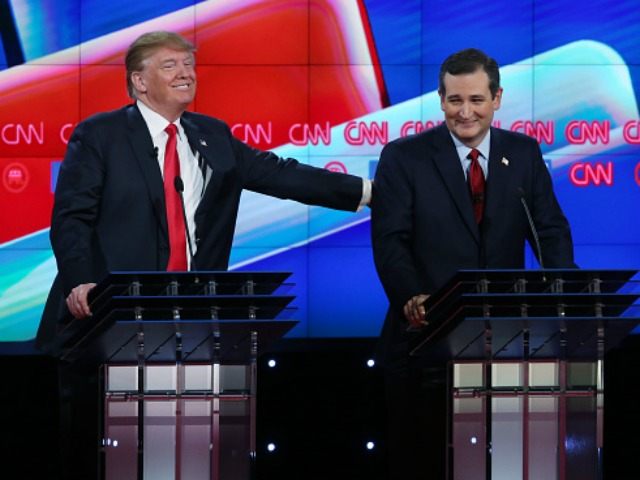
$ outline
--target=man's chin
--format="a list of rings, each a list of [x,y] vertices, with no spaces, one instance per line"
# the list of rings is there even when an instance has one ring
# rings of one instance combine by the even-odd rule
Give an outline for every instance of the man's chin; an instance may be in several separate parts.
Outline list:
[[[183,98],[177,99],[176,104],[179,108],[183,110],[187,108],[192,102],[193,104],[194,97],[190,96],[189,97],[185,97]]]
[[[466,127],[458,127],[456,130],[461,137],[466,138],[470,138],[479,135],[479,130],[475,124],[474,126]]]
[[[195,92],[180,92],[180,94],[177,98],[184,103],[188,104],[192,102],[194,100],[195,96]]]
[[[478,131],[460,130],[459,129],[454,132],[454,134],[461,142],[466,143],[470,141],[472,141],[478,137],[479,133]]]

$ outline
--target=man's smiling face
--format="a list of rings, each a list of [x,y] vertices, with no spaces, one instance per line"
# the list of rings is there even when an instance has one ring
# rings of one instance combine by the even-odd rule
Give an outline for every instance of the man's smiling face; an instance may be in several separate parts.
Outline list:
[[[502,89],[499,89],[493,97],[489,87],[489,77],[483,69],[479,68],[474,73],[454,75],[446,73],[444,77],[444,92],[441,92],[441,108],[445,115],[445,120],[448,128],[462,143],[473,148],[480,144],[490,127],[494,116],[494,112],[500,108]]]
[[[171,122],[176,120],[194,99],[196,91],[195,59],[191,52],[176,50],[164,47],[157,50],[144,61],[144,67],[142,71],[133,73],[132,78],[136,91],[137,97],[148,106]]]

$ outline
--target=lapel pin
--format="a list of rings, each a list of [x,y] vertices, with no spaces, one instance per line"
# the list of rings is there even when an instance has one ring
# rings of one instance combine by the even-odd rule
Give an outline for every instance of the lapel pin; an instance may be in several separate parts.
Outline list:
[[[509,166],[509,160],[507,158],[503,157],[501,161],[502,164],[506,166]]]
[[[206,147],[208,146],[205,140],[201,139],[199,139],[200,145]]]

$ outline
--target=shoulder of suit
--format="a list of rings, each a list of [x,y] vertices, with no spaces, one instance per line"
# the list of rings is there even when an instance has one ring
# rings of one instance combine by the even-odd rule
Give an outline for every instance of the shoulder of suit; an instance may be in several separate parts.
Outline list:
[[[450,139],[448,130],[445,124],[442,124],[421,132],[396,139],[390,143],[402,148],[409,148],[423,145],[436,147]]]
[[[81,121],[78,125],[112,124],[118,124],[125,121],[127,116],[132,108],[137,108],[132,104],[115,110],[97,113],[89,116]]]
[[[77,124],[74,130],[74,135],[105,137],[111,137],[118,132],[123,131],[124,127],[129,124],[129,118],[137,113],[141,121],[143,121],[141,116],[135,105],[131,104],[124,107],[110,111],[97,113],[87,117]]]
[[[537,141],[532,137],[522,133],[507,130],[493,127],[491,130],[491,135],[495,137],[496,139],[504,141],[518,142],[531,143],[537,143]]]
[[[185,111],[182,116],[183,119],[196,125],[208,129],[218,130],[220,129],[229,130],[229,126],[223,121],[214,117],[195,112]]]

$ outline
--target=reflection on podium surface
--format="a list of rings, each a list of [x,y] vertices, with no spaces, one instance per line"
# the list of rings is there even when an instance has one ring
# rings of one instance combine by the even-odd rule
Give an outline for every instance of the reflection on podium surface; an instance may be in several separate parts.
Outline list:
[[[246,365],[230,365],[192,364],[180,366],[173,364],[160,365],[154,364],[145,367],[144,418],[139,418],[137,365],[110,365],[106,367],[104,455],[106,479],[136,478],[138,470],[138,425],[143,424],[143,464],[144,478],[171,480],[177,478],[200,479],[223,478],[250,478],[253,446],[251,439],[251,402],[254,398],[251,391],[251,368]]]
[[[55,349],[63,360],[100,370],[103,384],[101,416],[102,442],[100,449],[101,477],[108,480],[133,479],[235,480],[241,478],[254,478],[256,450],[257,358],[261,351],[298,323],[289,318],[294,309],[288,306],[294,297],[286,294],[292,285],[284,283],[290,274],[286,272],[113,272],[90,293],[92,322],[70,320],[59,333]]]
[[[428,325],[415,336],[413,356],[449,361],[449,388],[448,477],[457,480],[532,480],[601,480],[603,476],[604,426],[604,358],[607,351],[616,346],[640,323],[640,276],[637,271],[573,270],[538,270],[462,271],[426,302]]]
[[[598,459],[596,446],[597,420],[602,416],[603,400],[602,382],[598,375],[598,362],[553,362],[537,361],[526,364],[522,362],[508,362],[490,363],[474,362],[453,364],[453,391],[452,446],[454,453],[454,476],[455,480],[478,479],[478,468],[486,472],[487,430],[490,430],[491,478],[510,480],[520,478],[552,480],[560,478],[557,459],[563,456],[566,462],[562,469],[572,472],[570,478],[591,479],[598,473]],[[491,385],[486,385],[483,369],[491,368]]]

